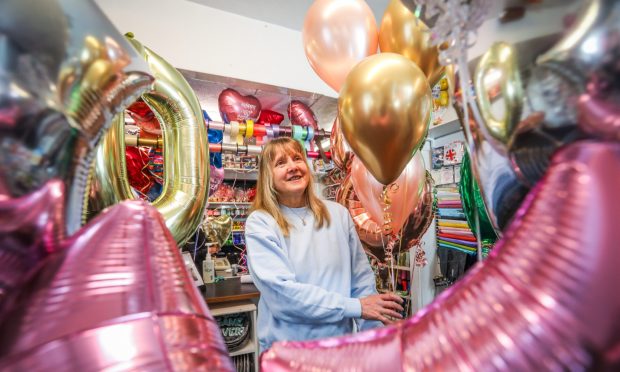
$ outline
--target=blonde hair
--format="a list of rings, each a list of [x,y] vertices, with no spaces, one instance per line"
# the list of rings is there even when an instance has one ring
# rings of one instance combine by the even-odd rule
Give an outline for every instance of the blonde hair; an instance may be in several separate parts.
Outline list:
[[[284,236],[289,236],[290,224],[284,216],[280,209],[277,190],[274,188],[272,168],[272,164],[278,154],[282,152],[291,155],[301,155],[307,168],[307,160],[305,152],[303,148],[299,142],[290,138],[284,137],[272,140],[265,145],[262,151],[259,163],[259,171],[256,196],[252,206],[251,211],[256,211],[261,210],[271,215],[276,221]],[[326,223],[329,227],[330,221],[329,213],[325,205],[316,195],[313,188],[310,169],[309,168],[306,176],[310,178],[304,193],[306,204],[311,210],[314,216],[316,222],[315,227],[320,228]]]

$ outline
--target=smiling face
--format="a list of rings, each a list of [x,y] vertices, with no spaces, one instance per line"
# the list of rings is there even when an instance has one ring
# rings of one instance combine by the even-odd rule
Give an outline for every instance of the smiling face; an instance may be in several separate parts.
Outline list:
[[[302,200],[309,183],[309,169],[303,155],[296,151],[286,148],[281,148],[271,162],[271,169],[273,177],[273,186],[278,193],[278,197],[282,203],[286,200]]]

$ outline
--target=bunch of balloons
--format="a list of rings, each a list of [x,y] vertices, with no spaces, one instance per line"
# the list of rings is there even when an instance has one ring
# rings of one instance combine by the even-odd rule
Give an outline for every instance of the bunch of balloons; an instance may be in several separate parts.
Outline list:
[[[418,223],[423,220],[422,226],[428,226],[433,217],[433,209],[421,204],[430,199],[425,194],[431,179],[426,177],[422,157],[418,152],[426,137],[433,107],[431,89],[445,74],[445,68],[438,62],[438,49],[430,43],[430,32],[421,20],[399,0],[391,0],[378,31],[374,16],[365,1],[318,0],[308,9],[302,33],[306,55],[314,71],[329,85],[339,93],[338,107],[339,113],[332,128],[331,145],[332,157],[336,165],[349,175],[342,186],[338,201],[348,207],[354,218],[361,238],[368,246],[379,247],[399,237],[408,242],[418,242],[424,232],[405,228],[407,223]],[[403,231],[409,231],[409,236],[399,236]],[[376,54],[378,46],[382,53]]]

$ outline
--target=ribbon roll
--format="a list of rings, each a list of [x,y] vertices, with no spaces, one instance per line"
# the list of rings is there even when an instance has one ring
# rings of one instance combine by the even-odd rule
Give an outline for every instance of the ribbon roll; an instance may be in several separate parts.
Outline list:
[[[245,136],[246,138],[250,138],[253,136],[254,132],[254,124],[253,120],[248,120],[250,119],[246,120],[246,125]]]

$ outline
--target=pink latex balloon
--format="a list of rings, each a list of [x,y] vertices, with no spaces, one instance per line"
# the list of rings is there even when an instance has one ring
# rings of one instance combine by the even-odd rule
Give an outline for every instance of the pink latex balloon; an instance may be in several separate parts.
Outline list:
[[[255,120],[259,117],[261,110],[261,103],[257,98],[251,95],[245,96],[242,95],[234,89],[227,88],[221,92],[218,98],[218,102],[219,110],[223,120],[227,123],[234,121]]]
[[[218,168],[213,165],[210,165],[210,177],[209,192],[209,196],[213,195],[219,188],[223,182],[224,178],[224,169],[222,168]]]
[[[398,232],[403,226],[408,217],[414,210],[418,202],[419,197],[424,187],[425,181],[425,170],[422,155],[418,152],[413,157],[407,165],[397,180],[388,187],[388,194],[392,202],[390,209],[392,215],[393,232]],[[383,202],[382,193],[384,186],[376,180],[363,164],[359,158],[355,157],[352,161],[351,170],[351,180],[357,196],[362,203],[373,220],[377,222],[382,227],[384,223],[384,211],[385,205]]]
[[[399,371],[507,370],[524,371],[555,370],[618,370],[620,366],[620,292],[616,289],[620,278],[620,230],[617,223],[617,214],[620,209],[620,144],[583,142],[570,145],[555,155],[546,175],[527,197],[501,241],[497,243],[488,260],[478,264],[464,279],[442,294],[429,306],[413,318],[389,327],[339,338],[302,342],[279,342],[261,356],[261,366],[264,371],[316,370]]]
[[[0,323],[11,307],[19,291],[31,278],[41,266],[47,256],[57,251],[60,247],[60,243],[64,238],[64,184],[58,180],[47,181],[43,187],[34,192],[19,198],[8,198],[0,199]]]
[[[322,80],[339,93],[342,85],[351,68],[364,58],[377,52],[378,42],[378,34],[375,17],[366,2],[362,0],[316,0],[307,11],[302,31],[303,44],[306,56],[312,68]]]
[[[11,313],[0,329],[0,370],[197,370],[232,371],[233,367],[217,325],[185,269],[182,257],[160,213],[150,205],[139,201],[129,201],[117,205],[105,211],[67,241],[62,252],[49,257],[48,261],[29,288],[24,302]]]
[[[289,104],[287,111],[290,121],[292,125],[299,125],[304,127],[309,126],[315,129],[318,129],[318,125],[317,120],[313,112],[307,105],[300,101],[294,100]]]

